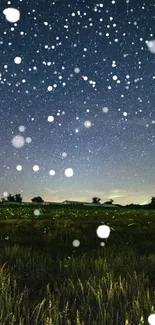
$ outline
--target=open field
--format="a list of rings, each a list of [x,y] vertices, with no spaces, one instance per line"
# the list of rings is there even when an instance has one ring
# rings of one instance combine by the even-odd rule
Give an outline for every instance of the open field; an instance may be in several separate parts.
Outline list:
[[[35,206],[9,207],[1,206],[0,215],[0,324],[7,325],[15,324],[20,325],[51,325],[90,325],[137,325],[148,324],[148,317],[155,312],[155,210],[131,210],[119,209],[115,210],[77,207],[61,207]],[[109,225],[111,232],[107,239],[102,239],[97,236],[96,229],[101,224]],[[73,246],[73,239],[78,239],[81,244],[77,247]],[[39,215],[34,215],[34,210],[39,210]],[[101,247],[101,242],[106,244]]]

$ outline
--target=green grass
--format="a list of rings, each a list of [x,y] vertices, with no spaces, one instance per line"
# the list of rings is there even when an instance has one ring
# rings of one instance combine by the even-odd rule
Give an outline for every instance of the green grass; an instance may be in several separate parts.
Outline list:
[[[82,208],[58,207],[51,208],[44,206],[4,207],[0,212],[0,325],[37,325],[74,325],[137,325],[148,324],[148,318],[151,313],[155,313],[155,257],[154,253],[155,247],[155,210],[131,210],[119,209],[115,210]],[[99,239],[96,233],[96,228],[102,224],[110,225],[111,231],[109,239]],[[71,245],[74,239],[80,240],[80,246],[76,248]],[[34,209],[39,209],[41,213],[38,217],[34,215]],[[104,241],[106,246],[101,247],[100,243]]]

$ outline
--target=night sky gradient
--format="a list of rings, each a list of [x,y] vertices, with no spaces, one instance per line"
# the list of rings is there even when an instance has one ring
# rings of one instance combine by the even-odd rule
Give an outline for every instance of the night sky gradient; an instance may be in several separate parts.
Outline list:
[[[39,195],[46,201],[78,200],[91,202],[92,196],[99,196],[102,203],[112,197],[115,203],[125,204],[151,202],[151,196],[155,195],[155,53],[151,52],[147,42],[155,40],[155,1],[124,1],[105,1],[94,3],[88,0],[82,1],[15,1],[2,1],[0,5],[0,163],[0,194],[3,198],[5,192],[13,194],[21,193],[24,201],[29,201],[35,196]],[[3,12],[7,8],[14,8],[20,11],[20,20],[16,23],[9,22]],[[13,146],[12,139],[18,135],[31,138],[31,143],[26,142],[20,149]],[[73,168],[73,177],[66,177],[64,171],[68,168]],[[13,61],[17,57],[21,57],[21,63],[17,64]],[[40,166],[38,172],[33,170],[34,165]],[[49,174],[50,170],[56,171],[54,177]],[[24,132],[18,131],[21,126],[26,127]],[[48,121],[49,116],[55,117],[53,122]],[[19,165],[23,167],[21,171],[15,169]],[[48,86],[52,86],[52,91],[48,91]]]

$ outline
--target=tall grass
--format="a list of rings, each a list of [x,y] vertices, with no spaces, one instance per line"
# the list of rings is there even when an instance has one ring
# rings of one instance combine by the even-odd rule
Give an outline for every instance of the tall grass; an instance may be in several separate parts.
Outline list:
[[[81,220],[79,215],[75,223],[75,210],[73,218],[71,214],[66,221],[65,217],[54,222],[47,218],[40,220],[16,220],[0,222],[0,324],[5,325],[31,325],[54,325],[124,325],[147,324],[149,315],[155,312],[155,257],[153,252],[154,224],[153,219],[141,211],[141,215],[134,215],[132,210],[130,215],[123,214],[121,223],[121,212],[112,219],[114,212],[104,215],[99,212],[96,219],[91,223],[92,216],[87,215],[87,223]],[[115,229],[107,240],[105,247],[100,247],[100,240],[96,234],[96,228],[102,221]],[[71,245],[74,238],[80,239],[80,245],[77,249]],[[127,227],[132,216],[138,225]],[[151,220],[151,229],[147,222]]]

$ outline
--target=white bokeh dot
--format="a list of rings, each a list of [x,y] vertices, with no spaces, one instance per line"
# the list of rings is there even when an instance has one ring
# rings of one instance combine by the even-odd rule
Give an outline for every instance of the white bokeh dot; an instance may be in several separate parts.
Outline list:
[[[39,216],[40,215],[40,211],[37,209],[34,210],[34,215]]]
[[[33,171],[37,172],[38,170],[39,172],[39,166],[38,165],[34,165],[33,167]]]
[[[67,157],[67,153],[65,152],[63,152],[62,155],[62,157],[65,157],[63,158]]]
[[[56,175],[55,174],[55,171],[54,170],[50,170],[49,174],[52,176]]]
[[[153,41],[147,41],[147,44],[148,48],[151,53],[155,54],[155,40],[151,40]]]
[[[25,139],[26,143],[31,143],[32,141],[31,137],[26,137],[26,141]]]
[[[24,127],[26,126],[21,125],[20,127],[19,125],[19,130],[20,132],[24,132],[26,128]]]
[[[97,237],[104,238],[108,238],[110,234],[110,227],[106,225],[102,225],[98,227],[96,231],[97,235],[99,236]]]
[[[100,246],[104,247],[106,245],[104,244],[106,243],[102,242],[101,241]]]
[[[87,128],[91,127],[91,122],[89,121],[85,121],[84,124],[85,127]]]
[[[108,113],[108,107],[103,107],[102,109],[104,113]]]
[[[71,168],[67,168],[65,171],[65,176],[68,177],[72,177],[73,175],[73,169]]]
[[[14,23],[18,21],[19,21],[20,17],[20,11],[14,8],[8,8],[3,10],[3,14],[5,15],[7,20],[12,23]]]
[[[16,168],[17,171],[21,171],[22,170],[22,166],[21,165],[17,165]]]
[[[54,121],[54,117],[52,116],[48,116],[48,122],[53,122]]]
[[[74,247],[78,247],[80,245],[80,241],[76,239],[75,240],[74,239],[72,243]]]
[[[148,318],[148,321],[150,325],[155,325],[155,314],[151,314]]]
[[[50,91],[54,90],[53,89],[53,87],[52,86],[48,86],[47,90]]]
[[[17,135],[13,137],[12,141],[12,145],[16,148],[22,148],[24,146],[25,142],[25,140],[23,136]]]
[[[127,112],[123,112],[123,116],[127,116],[128,115]]]
[[[88,77],[86,76],[82,76],[83,80],[87,81],[88,79]]]
[[[21,57],[15,57],[14,61],[16,64],[20,64],[22,60]]]
[[[74,70],[75,73],[79,73],[80,71],[80,70],[77,66]]]
[[[5,191],[4,193],[3,191],[3,196],[5,197],[9,197],[7,196],[9,195],[7,191]]]

